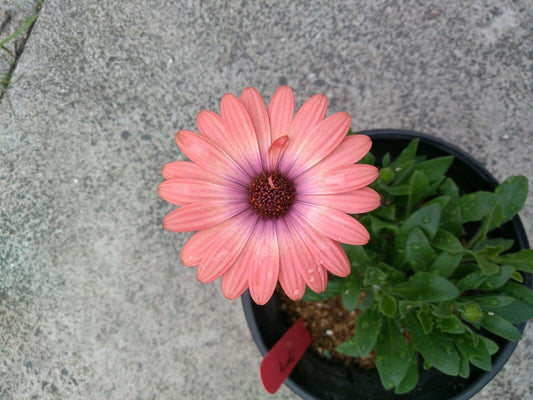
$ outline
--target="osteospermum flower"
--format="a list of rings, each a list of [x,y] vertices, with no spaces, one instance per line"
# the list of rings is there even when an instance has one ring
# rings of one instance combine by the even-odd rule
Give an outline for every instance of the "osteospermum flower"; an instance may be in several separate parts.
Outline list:
[[[162,170],[165,181],[160,184],[159,193],[164,199],[180,207],[168,214],[162,223],[167,230],[179,232],[197,231],[186,243],[180,256],[185,266],[198,266],[197,279],[205,284],[222,276],[222,292],[229,299],[237,298],[248,288],[256,304],[264,304],[270,299],[278,281],[288,296],[294,300],[301,298],[307,284],[314,292],[323,292],[327,283],[327,272],[344,277],[350,274],[350,263],[339,242],[356,245],[366,244],[370,235],[358,221],[348,214],[369,212],[380,204],[380,195],[366,186],[377,178],[378,170],[372,165],[356,164],[371,148],[371,139],[363,135],[346,135],[352,122],[349,113],[341,112],[326,117],[327,99],[319,94],[312,97],[294,114],[294,94],[288,86],[281,86],[274,94],[267,109],[258,91],[251,87],[243,90],[240,99],[232,94],[223,95],[220,105],[220,115],[208,110],[201,111],[197,117],[198,133],[185,130],[176,133],[176,144],[190,160],[167,163]]]

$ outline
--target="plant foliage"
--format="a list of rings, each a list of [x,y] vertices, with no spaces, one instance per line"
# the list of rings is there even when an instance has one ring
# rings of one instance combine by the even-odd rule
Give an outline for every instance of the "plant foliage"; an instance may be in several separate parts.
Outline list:
[[[310,302],[340,295],[347,310],[361,309],[354,337],[338,346],[336,350],[346,355],[360,358],[376,350],[376,365],[383,386],[400,394],[412,390],[418,381],[419,355],[424,368],[435,368],[446,374],[469,377],[470,365],[486,370],[491,370],[491,357],[499,348],[489,333],[513,341],[520,340],[521,334],[515,325],[533,317],[533,292],[524,286],[522,272],[533,273],[533,249],[509,252],[514,242],[499,236],[498,228],[513,217],[523,207],[528,191],[528,180],[522,176],[514,176],[507,179],[492,192],[481,191],[462,195],[454,181],[445,175],[454,160],[451,156],[427,160],[417,155],[418,140],[413,140],[394,161],[388,154],[382,160],[379,177],[373,186],[382,196],[382,206],[359,219],[371,233],[371,241],[366,246],[345,246],[352,266],[352,274],[347,278],[331,278],[326,290],[319,294],[308,291],[304,298]],[[374,163],[373,155],[369,155],[363,162]]]

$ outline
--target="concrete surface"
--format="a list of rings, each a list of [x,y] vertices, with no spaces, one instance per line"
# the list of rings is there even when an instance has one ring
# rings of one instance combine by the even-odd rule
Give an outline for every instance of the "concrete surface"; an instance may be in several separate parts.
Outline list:
[[[162,164],[182,157],[174,143],[173,134],[180,129],[195,129],[195,116],[202,108],[217,109],[220,96],[254,85],[268,98],[280,83],[294,87],[298,104],[317,91],[328,95],[331,112],[346,110],[352,114],[354,130],[389,127],[410,128],[443,138],[470,151],[500,179],[515,173],[533,178],[533,0],[511,0],[400,2],[379,0],[335,2],[281,1],[187,1],[125,0],[107,1],[46,0],[16,69],[14,79],[0,105],[0,399],[295,399],[285,386],[274,397],[264,393],[258,378],[259,353],[246,327],[240,303],[223,299],[218,283],[203,286],[195,280],[195,271],[181,266],[178,254],[187,236],[163,231],[160,221],[173,208],[156,195]],[[532,325],[504,370],[474,400],[533,398]],[[533,240],[533,199],[531,195],[521,216],[529,236]]]

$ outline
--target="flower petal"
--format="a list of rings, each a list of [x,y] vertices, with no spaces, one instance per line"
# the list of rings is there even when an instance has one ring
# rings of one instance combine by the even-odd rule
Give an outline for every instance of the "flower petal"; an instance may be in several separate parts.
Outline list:
[[[190,267],[199,265],[208,248],[211,246],[213,235],[213,229],[206,229],[197,232],[187,241],[183,247],[180,257],[182,262],[185,266]]]
[[[278,219],[275,221],[280,253],[280,262],[279,281],[284,291],[290,299],[295,300],[301,299],[305,291],[305,282],[300,272],[300,268],[297,267],[297,257],[295,253],[293,241],[290,239],[290,235],[288,233],[288,228],[282,219]]]
[[[321,94],[317,94],[308,99],[297,112],[289,128],[290,138],[296,142],[299,142],[304,139],[307,135],[319,122],[325,118],[327,107],[327,98]]]
[[[300,219],[295,219],[293,220],[295,228],[306,243],[313,243],[314,245],[308,247],[315,259],[319,260],[319,264],[335,275],[343,277],[350,275],[351,269],[350,262],[343,248],[339,243],[319,233],[307,223]]]
[[[248,199],[248,195],[245,189],[239,186],[233,188],[212,183],[196,179],[180,178],[176,178],[163,181],[158,188],[158,192],[161,197],[172,204],[178,205],[182,205],[198,201],[215,200],[241,202],[247,203]]]
[[[252,234],[245,250],[247,254],[246,257],[249,267],[249,275],[248,280],[251,296],[256,304],[263,305],[271,298],[277,283],[279,275],[279,267],[280,263],[279,250],[276,234],[273,221],[268,219],[256,224],[256,228]]]
[[[252,212],[244,212],[226,221],[215,228],[216,232],[209,248],[204,256],[200,265],[197,271],[197,278],[200,282],[205,283],[212,282],[223,274],[234,264],[247,242],[258,219],[258,217]]]
[[[257,89],[251,87],[247,87],[242,92],[240,98],[243,105],[250,117],[255,130],[260,154],[263,166],[266,166],[266,155],[271,143],[270,125],[269,116],[263,99]]]
[[[298,178],[300,180],[304,180],[316,175],[323,174],[333,169],[337,169],[340,167],[354,164],[366,155],[370,149],[372,145],[371,139],[365,135],[351,135],[344,138],[337,148],[330,153],[329,155],[309,169],[303,172]]]
[[[289,143],[289,137],[286,135],[278,138],[274,142],[268,150],[267,157],[267,172],[274,172],[278,167],[281,158]]]
[[[343,212],[333,209],[315,205],[311,206],[297,201],[293,206],[292,210],[298,214],[311,225],[320,233],[329,237],[336,241],[356,245],[362,245],[367,243],[370,238],[368,232],[361,223],[354,218]]]
[[[228,133],[227,141],[233,144],[236,152],[231,154],[234,159],[242,166],[246,166],[248,170],[253,171],[253,176],[262,172],[262,164],[260,156],[257,137],[251,119],[242,103],[235,95],[228,93],[223,96],[220,103],[220,108],[222,120]]]
[[[351,119],[349,113],[341,112],[330,116],[320,122],[302,138],[299,142],[289,146],[280,164],[280,171],[286,171],[287,177],[295,177],[317,163],[336,149],[345,137],[350,127]]]
[[[247,206],[240,203],[224,202],[217,200],[211,201],[197,202],[184,205],[177,209],[170,212],[163,220],[163,226],[168,230],[178,232],[196,231],[208,228],[218,224],[242,212]]]
[[[374,166],[363,164],[356,164],[352,165],[338,167],[336,170],[330,170],[323,174],[312,176],[308,174],[298,177],[295,181],[296,190],[298,194],[329,194],[342,193],[362,188],[373,182],[378,176],[379,170]]]
[[[181,131],[176,134],[176,143],[183,153],[193,162],[203,169],[225,177],[238,183],[245,185],[250,182],[250,176],[245,173],[222,149],[209,139],[202,135],[189,131]]]
[[[292,254],[293,258],[293,265],[298,268],[301,275],[305,282],[310,288],[312,290],[317,293],[324,291],[327,285],[327,272],[320,264],[320,259],[314,257],[310,250],[315,244],[307,241],[305,236],[300,235],[294,221],[294,218],[284,218],[288,228],[288,238],[292,243],[294,250]]]
[[[305,203],[314,204],[336,209],[351,214],[365,213],[373,210],[380,206],[381,198],[379,194],[371,188],[366,187],[361,189],[355,190],[349,192],[332,194],[298,194],[298,200]]]
[[[281,136],[287,135],[290,124],[294,116],[294,95],[292,89],[287,86],[282,86],[277,89],[273,95],[268,108],[268,112],[270,121],[271,138],[272,142]]]

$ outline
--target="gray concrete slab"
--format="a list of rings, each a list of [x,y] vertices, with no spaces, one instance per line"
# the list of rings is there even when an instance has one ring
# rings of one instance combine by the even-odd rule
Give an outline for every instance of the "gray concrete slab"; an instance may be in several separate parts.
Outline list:
[[[470,151],[500,179],[516,173],[533,179],[533,23],[533,1],[490,0],[471,2],[439,2],[342,1],[332,2],[282,1],[263,2],[120,0],[111,2],[47,0],[16,68],[14,79],[0,105],[0,364],[0,399],[295,399],[286,387],[273,396],[265,394],[258,379],[259,354],[247,329],[239,301],[224,301],[218,284],[200,285],[193,270],[181,266],[178,255],[187,236],[164,232],[159,221],[172,209],[156,194],[162,164],[182,157],[172,139],[178,129],[195,129],[195,114],[204,108],[217,109],[220,96],[228,91],[237,93],[250,84],[269,97],[280,83],[294,87],[298,104],[317,91],[328,95],[331,112],[346,110],[352,114],[354,130],[389,127],[410,128],[443,138]],[[532,326],[528,325],[524,339],[502,372],[475,399],[533,399],[530,377],[533,369]],[[521,215],[529,237],[533,239],[533,199],[531,195]]]

